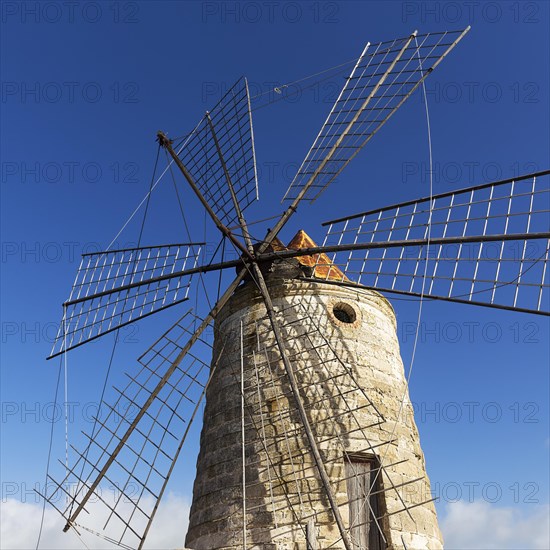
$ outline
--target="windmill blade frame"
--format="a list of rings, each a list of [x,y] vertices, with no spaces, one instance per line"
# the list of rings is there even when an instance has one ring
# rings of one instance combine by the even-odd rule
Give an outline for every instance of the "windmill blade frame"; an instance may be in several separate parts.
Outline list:
[[[191,281],[189,277],[197,266],[203,243],[184,243],[130,248],[83,254],[68,300],[63,304],[63,316],[48,360],[152,314],[187,300]],[[190,263],[194,267],[190,270],[185,268]]]
[[[322,246],[308,246],[295,250],[290,249],[260,255],[263,262],[307,256],[311,261],[313,278],[332,284],[373,288],[379,291],[544,315],[550,315],[548,256],[550,247],[549,215],[550,169],[531,174],[461,189],[394,205],[326,222],[322,225],[328,227]],[[428,281],[428,288],[415,290],[415,286],[423,285],[424,278]],[[427,260],[429,268],[425,276],[421,267]],[[503,291],[514,290],[507,302]],[[483,216],[472,216],[474,208],[483,212]],[[399,287],[398,281],[406,283],[409,288]],[[447,262],[446,273],[440,266]],[[440,288],[445,281],[449,282],[449,286]]]
[[[127,531],[138,537],[139,526],[146,518],[149,526],[171,472],[205,392],[211,374],[209,365],[201,360],[195,344],[185,365],[173,363],[185,346],[186,338],[193,335],[193,326],[201,320],[188,311],[139,358],[141,368],[135,373],[126,372],[127,385],[121,390],[114,386],[114,403],[104,400],[98,409],[91,434],[84,434],[88,442],[82,451],[73,448],[78,458],[61,482],[49,477],[57,489],[47,498],[50,502],[55,500],[63,486],[75,484],[75,490],[62,514],[67,520],[66,529],[75,525],[79,513],[86,508],[89,499],[93,495],[107,507],[106,527],[114,518],[118,520],[117,528],[122,531],[117,544],[127,547]],[[118,497],[113,504],[101,497],[101,480],[106,480],[113,487],[117,487]],[[145,498],[154,498],[154,504],[149,502],[150,511],[141,503]],[[159,493],[155,492],[154,486],[160,486]]]
[[[469,25],[465,30],[418,35],[416,30],[408,37],[373,45],[374,53],[369,53],[370,43],[366,46],[353,69],[325,122],[285,194],[283,200],[301,196],[313,202],[338,176],[349,163],[433,71],[470,30]],[[448,35],[452,37],[449,42],[442,42]],[[429,42],[435,36],[435,43]],[[399,81],[404,74],[405,80]]]
[[[259,196],[252,116],[247,78],[241,77],[225,94],[217,104],[205,114],[194,129],[182,142],[175,145],[175,156],[172,155],[179,167],[185,166],[187,172],[186,179],[193,181],[195,191],[203,204],[208,206],[224,226],[231,226],[237,219],[237,214],[233,208],[233,202],[228,190],[225,186],[226,174],[230,174],[235,183],[235,192],[243,211],[249,207]],[[169,139],[159,133],[161,146]]]
[[[549,274],[548,264],[550,199],[550,170],[546,170],[405,202],[327,222],[323,251],[349,251],[331,259],[348,278],[366,286],[388,292],[456,301],[546,315],[550,313]],[[426,262],[426,283],[425,287],[422,265]]]
[[[125,373],[129,381],[123,391],[114,386],[116,398],[113,404],[103,400],[96,416],[92,434],[84,434],[88,442],[83,451],[72,447],[78,458],[61,481],[48,477],[55,489],[46,499],[53,505],[63,493],[69,497],[64,511],[56,507],[67,522],[65,528],[89,528],[78,518],[92,497],[102,505],[108,515],[104,528],[114,521],[110,529],[118,531],[119,540],[109,539],[122,548],[142,547],[172,472],[203,399],[217,363],[215,356],[211,365],[200,359],[201,351],[196,349],[197,339],[191,344],[181,342],[188,337],[194,338],[193,326],[202,321],[188,311],[139,358],[141,369],[135,374]],[[117,490],[118,497],[112,503],[102,496],[101,484],[104,480]],[[178,358],[187,347],[185,366]],[[69,493],[64,487],[75,485],[74,493]],[[106,417],[100,420],[99,415],[106,412]],[[211,346],[201,338],[202,345]]]

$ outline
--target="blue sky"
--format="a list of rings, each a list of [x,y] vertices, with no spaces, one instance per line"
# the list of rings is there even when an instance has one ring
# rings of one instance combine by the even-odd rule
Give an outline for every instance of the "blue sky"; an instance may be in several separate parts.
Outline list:
[[[239,76],[247,76],[252,93],[270,93],[276,87],[357,57],[367,41],[377,42],[412,33],[473,27],[469,34],[426,82],[431,116],[436,193],[549,167],[549,4],[545,2],[226,2],[87,2],[70,7],[67,3],[4,2],[2,6],[1,98],[2,258],[2,502],[36,503],[30,489],[43,483],[58,362],[45,360],[82,252],[104,250],[148,190],[156,150],[155,135],[159,128],[174,136],[185,134]],[[548,411],[548,322],[545,318],[462,305],[426,302],[424,306],[419,343],[410,386],[411,398],[418,411],[417,420],[442,523],[457,548],[472,548],[471,541],[453,530],[458,500],[467,512],[474,505],[489,517],[512,517],[526,527],[548,501],[549,416]],[[283,232],[286,241],[301,227],[315,238],[321,237],[321,221],[428,194],[426,129],[421,95],[416,93],[325,194],[313,206],[304,206]],[[253,220],[282,211],[279,201],[330,108],[335,89],[328,83],[253,113],[261,200],[248,211]],[[69,401],[77,403],[69,432],[75,436],[90,423],[86,405],[97,401],[112,344],[109,337],[69,356]],[[185,240],[172,190],[167,186],[154,195],[144,232],[145,244]],[[167,328],[178,312],[167,312],[125,331],[115,362],[115,372],[122,372]],[[418,302],[394,299],[404,362],[409,367]],[[195,457],[179,463],[170,487],[176,498],[189,499]],[[188,193],[188,220],[199,240],[203,238],[204,215]],[[517,534],[503,534],[499,548],[540,548],[534,537],[517,541]],[[116,241],[120,247],[136,241],[140,225],[135,220]],[[53,458],[64,456],[63,422],[56,422]],[[38,531],[37,516],[31,516],[29,530]],[[13,548],[27,548],[22,540],[13,542]],[[212,244],[215,234],[209,229],[205,239]]]

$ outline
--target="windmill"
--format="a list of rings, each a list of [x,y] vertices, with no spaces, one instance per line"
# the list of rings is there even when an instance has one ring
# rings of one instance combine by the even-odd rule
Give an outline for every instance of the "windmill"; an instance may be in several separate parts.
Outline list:
[[[123,548],[143,548],[172,472],[207,397],[187,543],[188,548],[438,548],[442,545],[416,427],[405,412],[410,406],[395,330],[395,318],[390,303],[381,293],[426,298],[548,315],[548,171],[480,185],[363,212],[327,222],[324,243],[318,247],[302,230],[286,245],[277,238],[302,203],[318,197],[469,31],[417,34],[365,47],[283,199],[289,205],[263,238],[254,238],[243,213],[258,198],[251,100],[246,80],[241,78],[183,139],[177,142],[159,131],[158,140],[221,234],[223,243],[231,243],[240,258],[202,263],[201,243],[193,242],[115,250],[84,255],[69,297],[51,357],[58,356],[145,317],[189,300],[193,275],[236,269],[237,274],[205,317],[190,309],[138,358],[139,368],[128,374],[128,381],[113,402],[101,402],[107,418],[97,418],[87,444],[62,479],[48,478],[52,493],[43,496],[66,518],[66,530],[91,530],[85,521],[93,500],[105,509],[105,530],[99,535]],[[106,499],[100,488],[105,481],[120,489],[114,503]],[[214,341],[209,340],[207,328],[213,327]],[[120,411],[131,411],[115,423]]]

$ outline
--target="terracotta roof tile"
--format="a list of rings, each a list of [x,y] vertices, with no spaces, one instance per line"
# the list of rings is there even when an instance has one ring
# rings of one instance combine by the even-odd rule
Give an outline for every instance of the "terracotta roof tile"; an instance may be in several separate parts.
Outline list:
[[[337,265],[335,265],[325,253],[320,254],[300,256],[296,258],[301,265],[314,268],[313,277],[327,280],[346,281],[350,281]],[[301,230],[293,237],[287,247],[288,249],[297,250],[304,248],[316,247],[317,245],[305,231]]]

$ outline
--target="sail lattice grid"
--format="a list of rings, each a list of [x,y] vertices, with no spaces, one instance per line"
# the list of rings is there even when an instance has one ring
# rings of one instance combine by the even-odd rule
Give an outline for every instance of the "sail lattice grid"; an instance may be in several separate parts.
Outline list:
[[[468,30],[422,34],[366,46],[313,144],[287,191],[284,199],[294,200],[306,186],[308,188],[303,198],[313,200],[329,185],[335,180],[345,167],[435,68]]]
[[[429,198],[399,204],[326,223],[325,247],[349,247],[348,251],[335,253],[333,260],[352,281],[378,290],[447,299],[540,313],[549,311],[549,237],[550,173],[544,172],[536,175],[497,182],[433,196],[431,203]]]
[[[242,212],[258,197],[258,190],[253,130],[247,81],[242,77],[224,96],[218,104],[204,116],[182,145],[177,145],[176,149],[180,158],[193,178],[199,190],[221,221],[228,225],[234,224],[237,216],[227,180],[229,176]]]
[[[86,512],[90,508],[104,520],[103,530],[95,533],[103,538],[107,532],[113,544],[126,548],[141,547],[175,462],[178,457],[204,394],[211,368],[202,358],[210,359],[212,347],[205,337],[195,343],[183,360],[179,357],[201,319],[187,311],[140,359],[140,369],[136,372],[126,373],[127,383],[123,390],[113,386],[114,396],[113,401],[104,400],[100,405],[91,434],[85,434],[86,443],[83,449],[72,448],[77,458],[61,481],[50,476],[48,486],[54,490],[46,496],[68,522],[81,504]],[[74,526],[77,530],[90,528],[87,524],[88,514],[80,514]]]
[[[68,301],[64,305],[64,315],[50,357],[57,355],[146,316],[187,300],[191,277],[173,275],[196,266],[201,253],[201,244],[190,243],[125,249],[94,253],[83,255]]]

